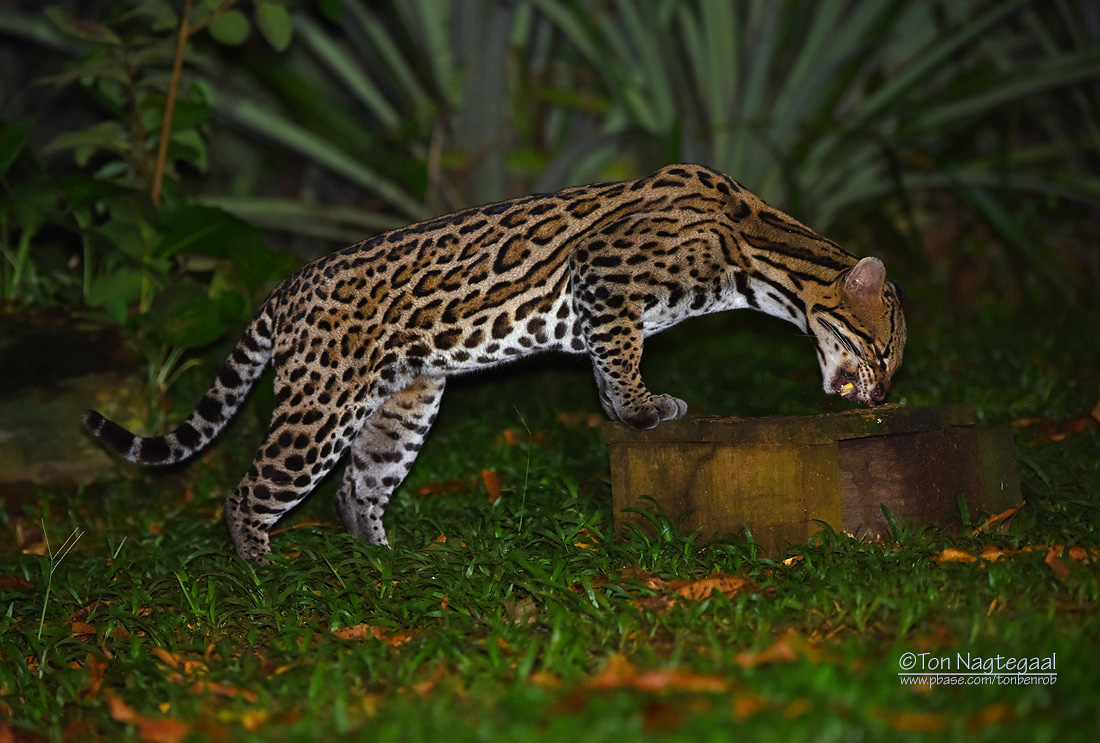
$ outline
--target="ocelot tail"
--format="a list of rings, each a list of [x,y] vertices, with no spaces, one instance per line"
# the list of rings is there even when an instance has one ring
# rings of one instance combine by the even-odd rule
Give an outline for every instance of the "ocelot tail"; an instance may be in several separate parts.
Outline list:
[[[907,333],[897,290],[877,258],[859,259],[751,194],[730,177],[697,165],[675,165],[636,181],[588,185],[471,208],[386,233],[309,263],[290,276],[267,298],[196,409],[171,434],[141,438],[91,410],[83,421],[94,434],[131,461],[148,464],[177,463],[207,446],[225,425],[269,362],[274,366],[275,411],[250,469],[225,504],[225,519],[238,554],[265,563],[271,526],[310,492],[347,452],[350,460],[338,492],[339,508],[347,529],[374,544],[388,545],[381,518],[392,492],[406,476],[437,413],[447,377],[548,350],[588,354],[592,362],[600,400],[607,415],[639,430],[685,415],[687,405],[677,397],[649,392],[639,373],[644,338],[694,315],[747,307],[786,319],[813,337],[826,391],[872,406],[882,401],[902,358]]]

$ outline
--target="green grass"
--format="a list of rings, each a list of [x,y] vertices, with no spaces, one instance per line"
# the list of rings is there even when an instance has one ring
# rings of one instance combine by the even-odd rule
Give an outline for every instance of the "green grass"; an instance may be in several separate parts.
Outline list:
[[[1100,546],[1100,438],[1094,430],[1051,441],[1030,427],[1016,434],[1026,506],[1005,530],[974,536],[900,524],[894,543],[864,544],[827,532],[770,560],[742,535],[707,545],[677,532],[613,541],[606,451],[596,428],[560,412],[597,413],[591,374],[583,362],[550,357],[451,385],[436,429],[386,517],[394,550],[371,547],[344,534],[336,513],[332,478],[286,521],[272,541],[280,562],[258,570],[232,555],[220,517],[222,498],[243,471],[258,430],[248,415],[206,458],[173,471],[127,470],[128,478],[87,487],[77,495],[48,492],[7,510],[0,550],[0,717],[16,740],[455,741],[676,739],[681,740],[1076,740],[1100,725],[1096,564],[1062,557],[1069,574],[1059,577],[1039,550],[987,563],[939,563],[932,559],[949,546],[967,551],[1034,545]],[[974,402],[984,420],[998,423],[1037,415],[1063,419],[1087,413],[1098,400],[1100,311],[953,316],[950,322],[931,320],[913,309],[908,356],[894,392],[905,403]],[[846,404],[820,395],[810,343],[788,326],[744,313],[695,321],[651,341],[646,355],[649,386],[685,397],[697,412],[756,415],[823,411]],[[956,655],[1058,657],[1055,686],[904,687],[898,682],[899,659],[907,651],[954,659]],[[753,582],[742,592],[669,605],[660,581],[690,580],[727,573]],[[23,552],[41,519],[54,550],[76,529],[86,532],[63,561]],[[491,505],[480,475],[487,468],[503,477],[503,498]],[[366,624],[382,638],[343,639],[331,631]]]

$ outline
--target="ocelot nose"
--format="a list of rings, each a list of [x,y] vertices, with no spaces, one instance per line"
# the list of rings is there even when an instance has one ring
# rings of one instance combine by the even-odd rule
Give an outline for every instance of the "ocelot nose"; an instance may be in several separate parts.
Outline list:
[[[880,382],[871,390],[871,398],[873,402],[878,403],[882,402],[886,396],[886,390],[882,382]]]

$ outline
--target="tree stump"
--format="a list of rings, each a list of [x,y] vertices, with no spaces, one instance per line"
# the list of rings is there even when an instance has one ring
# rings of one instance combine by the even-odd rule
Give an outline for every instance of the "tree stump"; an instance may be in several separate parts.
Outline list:
[[[657,507],[685,532],[700,531],[704,540],[747,531],[767,554],[776,554],[789,544],[800,543],[827,524],[835,530],[871,539],[890,533],[883,505],[896,523],[931,524],[957,529],[964,507],[973,521],[1021,503],[1014,443],[1008,427],[978,426],[972,405],[886,406],[866,410],[853,410],[828,415],[755,418],[699,416],[663,423],[651,431],[635,432],[618,422],[604,423],[603,433],[610,450],[613,505],[617,530],[630,523],[649,530],[650,520],[640,512]]]

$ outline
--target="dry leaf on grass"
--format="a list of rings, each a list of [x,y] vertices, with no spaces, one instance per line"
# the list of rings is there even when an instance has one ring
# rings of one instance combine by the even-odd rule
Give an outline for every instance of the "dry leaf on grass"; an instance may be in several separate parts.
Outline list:
[[[1007,702],[996,702],[983,708],[969,720],[968,728],[983,728],[994,724],[1001,723],[1011,718],[1013,714],[1013,709]]]
[[[1020,505],[990,516],[979,526],[973,530],[972,534],[977,535],[985,532],[997,525],[1000,524],[1003,528],[1007,526],[1007,522],[1021,510],[1026,505],[1026,501],[1022,501]]]
[[[561,411],[555,417],[555,421],[560,424],[567,426],[580,427],[594,427],[598,426],[606,420],[601,414],[590,412],[566,411]]]
[[[481,473],[482,481],[488,494],[489,503],[495,503],[501,498],[502,494],[503,481],[501,476],[492,470],[488,469],[483,469]]]
[[[877,710],[873,715],[880,719],[893,729],[899,731],[928,732],[940,732],[946,729],[949,724],[947,718],[939,714],[927,712],[918,712],[887,710]]]
[[[75,637],[82,637],[94,639],[96,634],[96,630],[94,626],[88,623],[80,621],[75,621],[71,623],[71,635]]]
[[[0,577],[0,588],[8,590],[28,590],[35,587],[34,583],[20,576],[14,575]]]
[[[803,658],[816,662],[820,659],[820,651],[793,629],[789,629],[769,647],[759,651],[743,651],[736,656],[735,661],[738,665],[747,668],[752,668],[762,665],[774,663],[791,663]]]
[[[768,700],[752,691],[748,691],[743,693],[735,695],[731,701],[731,709],[735,718],[742,721],[769,707]]]
[[[417,683],[406,689],[419,696],[423,696],[431,692],[439,682],[448,676],[448,672],[446,667],[443,663],[439,663],[429,677],[423,681]]]
[[[655,575],[642,573],[629,576],[644,583],[659,594],[634,601],[635,605],[652,610],[661,611],[683,600],[698,601],[709,598],[715,590],[730,599],[744,590],[756,591],[757,585],[752,581],[743,577],[726,574],[717,574],[700,579],[689,581],[680,580],[667,582]],[[628,577],[625,570],[623,576]]]
[[[586,684],[588,688],[601,690],[621,688],[627,688],[649,693],[693,692],[698,693],[720,693],[726,691],[730,684],[725,678],[672,669],[660,670],[639,670],[621,654],[616,653],[610,656],[603,670]]]
[[[587,528],[582,528],[580,537],[573,543],[573,546],[584,549],[593,550],[598,550],[599,540],[595,533]]]
[[[192,659],[186,659],[182,658],[178,655],[159,647],[153,647],[150,652],[156,656],[159,660],[174,670],[179,671],[186,675],[198,675],[207,672],[207,665],[203,661]]]
[[[184,722],[170,718],[148,718],[138,714],[135,710],[127,705],[113,691],[108,691],[104,694],[108,704],[108,710],[111,717],[118,722],[135,725],[138,729],[139,738],[145,743],[178,743],[189,733],[190,726]]]
[[[426,484],[415,491],[417,495],[453,495],[466,493],[470,490],[476,487],[477,477],[465,477],[445,481],[433,482]]]
[[[1059,578],[1064,579],[1069,578],[1069,570],[1059,557],[1059,552],[1062,551],[1052,547],[1047,553],[1045,557],[1045,562]]]
[[[1011,423],[1012,427],[1032,429],[1035,433],[1035,438],[1053,441],[1062,441],[1070,435],[1091,431],[1100,430],[1100,417],[1097,413],[1100,408],[1100,403],[1092,411],[1063,421],[1059,421],[1047,416],[1041,416],[1019,419]]]
[[[220,696],[228,698],[241,698],[249,702],[256,702],[259,698],[257,693],[248,689],[242,689],[235,686],[204,680],[196,681],[189,689],[194,695],[207,694],[214,696]]]
[[[406,644],[410,640],[417,634],[418,630],[413,629],[401,630],[390,630],[377,626],[366,624],[359,624],[345,628],[332,630],[332,634],[342,639],[353,640],[371,637],[380,642],[396,647]]]
[[[86,686],[77,695],[79,699],[87,701],[92,701],[97,699],[103,682],[108,663],[107,661],[89,653],[85,665],[90,671]]]
[[[498,435],[494,441],[494,446],[505,446],[512,447],[521,444],[533,443],[546,448],[552,448],[553,443],[549,436],[543,431],[537,431],[532,434],[526,431],[520,432],[513,428],[506,428]]]
[[[669,585],[681,597],[691,600],[702,600],[710,597],[713,591],[717,591],[730,598],[744,590],[756,590],[756,584],[745,578],[727,574],[716,574],[706,578],[687,582],[674,582]]]
[[[935,562],[939,563],[952,562],[974,562],[977,558],[964,551],[954,548],[946,548],[940,554],[933,558]]]
[[[1068,548],[1064,545],[1029,545],[1014,549],[1004,549],[988,544],[978,556],[953,548],[948,548],[932,559],[935,563],[956,562],[993,562],[1001,558],[1041,551],[1045,552],[1044,561],[1058,577],[1064,579],[1069,578],[1069,570],[1061,558],[1066,556],[1075,561],[1083,562],[1100,560],[1100,549],[1076,546]]]

